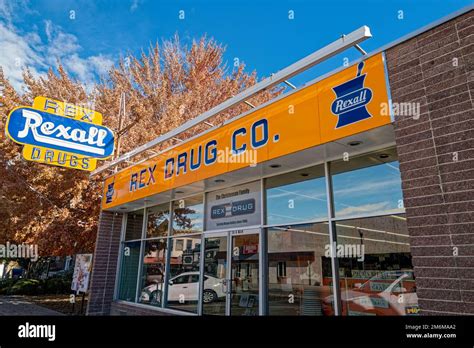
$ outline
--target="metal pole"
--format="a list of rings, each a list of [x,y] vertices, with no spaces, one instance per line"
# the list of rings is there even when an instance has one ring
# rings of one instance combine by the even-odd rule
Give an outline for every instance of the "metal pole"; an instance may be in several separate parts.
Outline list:
[[[80,313],[82,316],[84,307],[85,296],[85,292],[83,292],[81,302],[81,306]]]
[[[325,175],[326,185],[326,192],[328,212],[328,221],[329,237],[331,253],[331,259],[333,286],[333,297],[334,315],[342,315],[342,305],[340,293],[339,266],[338,260],[336,256],[336,250],[337,236],[335,228],[335,223],[333,222],[334,214],[333,194],[332,181],[330,168],[330,164],[326,161],[324,164]]]
[[[123,91],[120,98],[119,117],[119,124],[117,138],[117,144],[115,152],[114,159],[118,158],[120,156],[121,138],[122,134],[121,133],[123,126],[124,117],[125,111],[125,94]]]

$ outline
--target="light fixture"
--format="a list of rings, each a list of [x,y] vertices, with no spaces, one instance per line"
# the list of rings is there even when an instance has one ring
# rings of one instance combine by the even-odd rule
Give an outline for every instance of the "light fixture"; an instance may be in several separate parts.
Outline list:
[[[350,146],[357,146],[363,143],[361,142],[363,141],[352,141],[348,143],[346,143]]]
[[[307,177],[311,174],[307,173],[300,173],[300,176],[305,177]]]
[[[222,183],[226,181],[222,179],[221,179],[217,179],[213,181],[216,183]]]
[[[379,154],[378,158],[379,157],[381,159],[385,159],[389,157],[389,155],[387,154]]]
[[[269,166],[272,168],[279,168],[282,166],[279,164],[273,164]]]
[[[179,190],[174,192],[177,194],[181,194],[185,192],[183,191]]]

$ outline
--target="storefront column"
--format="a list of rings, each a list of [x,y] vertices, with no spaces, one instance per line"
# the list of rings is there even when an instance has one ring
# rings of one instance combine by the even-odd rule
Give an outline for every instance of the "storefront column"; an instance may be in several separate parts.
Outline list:
[[[110,312],[110,307],[113,300],[117,268],[119,253],[119,249],[122,226],[123,214],[112,212],[102,211],[99,218],[98,230],[93,261],[93,267],[89,289],[90,289],[88,302],[87,315],[108,315]]]
[[[419,307],[424,315],[474,314],[474,296],[472,290],[474,283],[474,227],[474,159],[473,142],[474,126],[472,117],[474,88],[472,76],[473,62],[472,30],[474,26],[474,10],[421,34],[390,49],[386,53],[393,105],[395,111],[394,124],[408,228],[416,282]],[[411,114],[401,113],[407,111],[412,110]]]

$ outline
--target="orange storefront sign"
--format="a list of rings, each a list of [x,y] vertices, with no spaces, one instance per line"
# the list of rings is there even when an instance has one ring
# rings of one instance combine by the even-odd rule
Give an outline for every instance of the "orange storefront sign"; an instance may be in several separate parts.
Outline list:
[[[233,157],[245,155],[252,151],[255,163],[259,163],[385,125],[391,122],[390,115],[381,115],[381,110],[386,109],[389,104],[385,67],[382,53],[380,53],[287,96],[234,121],[187,142],[149,160],[126,169],[106,179],[105,183],[102,207],[106,209],[201,180],[249,166],[247,161],[233,161]],[[223,157],[223,153],[232,155]]]

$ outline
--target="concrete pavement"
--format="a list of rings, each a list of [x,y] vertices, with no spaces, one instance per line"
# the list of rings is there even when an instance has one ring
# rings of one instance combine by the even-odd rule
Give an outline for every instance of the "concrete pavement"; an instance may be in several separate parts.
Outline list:
[[[23,296],[0,296],[0,316],[13,316],[17,315],[38,316],[44,316],[65,315],[55,311],[35,304],[26,300]]]

